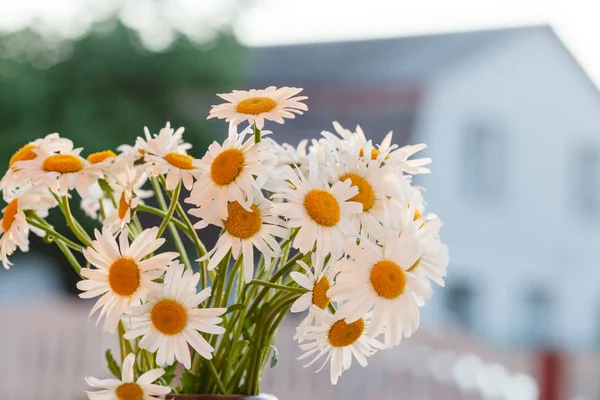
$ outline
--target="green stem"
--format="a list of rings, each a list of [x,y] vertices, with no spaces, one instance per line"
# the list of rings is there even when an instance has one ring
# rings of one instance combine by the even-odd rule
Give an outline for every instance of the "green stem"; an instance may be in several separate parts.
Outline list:
[[[240,360],[236,364],[234,359],[230,360],[231,363],[235,363],[235,365],[233,369],[230,377],[228,381],[227,387],[228,391],[232,391],[235,389],[239,389],[239,383],[242,377],[245,370],[244,366],[246,365],[247,361],[251,354],[251,351],[246,351]],[[233,348],[234,352],[239,343],[239,347],[243,345],[239,342],[235,343]],[[228,367],[227,371],[231,370]],[[237,354],[237,352],[234,353]]]
[[[176,228],[172,223],[169,223],[168,226],[175,245],[186,268],[192,269],[192,267],[186,251],[182,241]],[[155,178],[152,178],[151,181],[153,187],[157,198],[158,203],[162,210],[166,212],[167,208],[165,200],[162,191],[159,184]]]
[[[103,222],[106,218],[106,215],[102,200],[101,198],[99,201],[98,199],[99,207],[99,211],[101,219]]]
[[[222,394],[226,394],[226,390],[225,387],[222,382],[213,362],[213,360],[207,360],[207,363],[209,367],[209,369],[213,375],[214,378],[219,389]]]
[[[224,298],[225,302],[223,303],[222,301],[222,306],[226,306],[230,297],[234,282],[235,282],[236,275],[242,264],[243,255],[240,255],[236,261],[236,262],[233,267],[229,276],[229,280],[228,280],[226,289],[224,293]]]
[[[244,384],[246,393],[254,395],[258,393],[260,377],[260,372],[263,369],[262,354],[264,348],[271,343],[272,339],[271,335],[277,329],[272,329],[270,322],[274,321],[276,322],[282,320],[276,317],[278,313],[286,313],[290,305],[299,297],[298,294],[286,294],[274,307],[268,307],[266,312],[262,315],[257,324],[253,335],[255,339],[246,379]]]
[[[65,195],[62,199],[57,197],[57,201],[59,202],[59,207],[63,213],[65,217],[67,224],[70,229],[81,242],[87,247],[91,247],[91,240],[85,231],[81,227],[74,217],[71,212],[69,203],[68,199]]]
[[[255,143],[257,143],[261,142],[261,131],[254,123],[254,135]]]
[[[187,228],[188,236],[195,245],[198,258],[203,257],[207,252],[206,248],[200,239],[193,225],[183,207],[179,202],[177,202],[176,209],[178,214]],[[208,273],[210,272],[211,279],[214,281],[216,277],[215,273],[212,271],[207,271],[206,267],[208,264],[209,260],[206,260],[200,264],[201,280],[201,287],[204,288],[208,286]],[[166,189],[166,182],[163,176],[159,176],[158,179],[162,186]]]
[[[177,206],[177,212],[179,216],[183,219],[185,225],[188,229],[189,233],[189,237],[195,245],[198,258],[200,258],[206,255],[207,251],[206,247],[200,239],[193,225],[182,206],[179,203]],[[208,286],[208,275],[210,272],[211,279],[215,280],[215,275],[214,271],[207,271],[207,266],[209,261],[208,259],[200,263],[201,283],[201,287],[204,288]]]
[[[132,352],[132,348],[130,343],[123,337],[125,333],[125,329],[123,324],[122,321],[119,321],[118,328],[119,345],[121,358],[121,362],[123,362],[127,355]]]
[[[230,263],[231,259],[231,249],[221,262],[218,267],[218,271],[217,275],[219,278],[217,279],[218,285],[215,286],[215,290],[214,294],[215,300],[215,307],[226,307],[227,299],[224,299],[224,290],[223,290],[227,276]]]
[[[82,246],[72,241],[54,230],[53,227],[48,224],[42,219],[36,216],[37,218],[33,217],[34,213],[27,215],[27,221],[30,225],[45,231],[47,235],[51,236],[55,239],[59,240],[63,242],[72,249],[80,252],[84,249]],[[43,221],[44,223],[39,222],[39,220]]]
[[[143,226],[142,226],[138,216],[136,215],[133,216],[133,221],[135,226],[139,233],[143,232]],[[171,220],[173,221],[173,217]]]
[[[181,182],[179,182],[173,192],[173,194],[171,197],[171,203],[161,224],[158,231],[157,237],[161,237],[170,221],[172,217],[178,203],[181,186]]]
[[[177,206],[177,214],[183,219],[183,223],[189,230],[191,234],[190,238],[191,238],[194,243],[196,247],[199,258],[203,256],[208,252],[202,241],[200,240],[198,235],[182,205],[178,203]],[[204,262],[208,265],[208,260]]]
[[[271,279],[271,282],[275,282],[282,276],[290,270],[296,265],[296,262],[304,256],[307,257],[299,252],[293,257],[283,266],[275,273]],[[263,298],[264,298],[267,293],[269,289],[268,287],[264,287],[260,293],[259,293],[248,311],[247,315],[251,316],[254,312]],[[308,257],[310,257],[310,253],[308,253]]]
[[[167,213],[159,209],[143,204],[139,204],[136,208],[136,211],[139,211],[158,216],[164,219],[167,215]],[[191,237],[190,233],[186,225],[182,222],[174,217],[171,217],[170,222],[174,224],[178,228],[189,236]]]
[[[64,255],[67,259],[75,271],[80,277],[81,275],[81,271],[82,267],[81,266],[67,245],[61,241],[57,241],[55,242]]]
[[[274,283],[267,281],[257,280],[253,280],[248,283],[250,285],[260,285],[265,287],[294,293],[298,293],[303,294],[307,292],[307,290],[303,288],[286,286]]]

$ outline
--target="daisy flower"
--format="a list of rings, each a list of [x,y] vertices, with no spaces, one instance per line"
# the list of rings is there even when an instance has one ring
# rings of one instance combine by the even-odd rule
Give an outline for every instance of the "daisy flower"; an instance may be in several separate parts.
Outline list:
[[[12,155],[9,161],[8,169],[4,176],[0,182],[0,189],[2,189],[4,197],[12,197],[11,192],[17,188],[28,184],[29,178],[19,173],[19,169],[14,164],[21,161],[27,161],[35,159],[38,155],[33,151],[43,145],[55,151],[59,151],[61,149],[72,145],[70,140],[65,138],[60,138],[59,133],[52,133],[43,138],[36,140],[25,145]]]
[[[103,171],[107,170],[113,166],[117,159],[117,155],[111,150],[105,150],[90,154],[86,159],[90,164]]]
[[[229,102],[218,105],[213,105],[209,114],[208,119],[215,118],[224,119],[232,124],[237,125],[244,121],[248,121],[250,125],[256,125],[259,129],[263,128],[265,120],[270,120],[282,124],[284,123],[284,118],[295,118],[294,113],[301,114],[309,109],[302,101],[306,100],[307,96],[296,96],[304,89],[291,87],[285,87],[277,88],[272,86],[262,90],[256,90],[244,91],[236,90],[227,94],[218,94],[218,96]]]
[[[306,352],[297,359],[305,359],[315,355],[311,362],[304,367],[309,366],[326,356],[323,366],[317,372],[324,368],[330,362],[330,375],[331,383],[335,385],[343,372],[351,367],[353,357],[364,368],[367,364],[367,358],[371,356],[379,349],[384,349],[383,345],[378,341],[369,337],[366,333],[369,328],[369,321],[368,317],[357,319],[349,324],[344,319],[328,313],[324,313],[317,318],[317,325],[307,325],[299,329],[299,335],[310,343],[300,344],[300,348]]]
[[[81,196],[85,197],[88,189],[92,184],[98,180],[102,173],[101,169],[94,166],[80,156],[82,148],[74,149],[71,141],[67,145],[61,146],[58,153],[55,152],[56,148],[53,143],[43,144],[38,148],[31,149],[38,156],[33,159],[25,161],[18,161],[14,166],[22,171],[23,176],[35,182],[43,183],[55,193],[61,196],[67,195],[69,190],[76,189]]]
[[[143,141],[138,137],[139,148],[143,151],[145,155],[144,159],[146,163],[145,168],[153,177],[160,175],[166,174],[166,186],[168,190],[173,190],[179,182],[183,182],[185,188],[191,191],[194,180],[200,178],[202,171],[192,164],[196,160],[182,149],[189,147],[183,145],[180,141],[184,128],[182,127],[175,131],[168,125],[160,131],[158,135],[153,138]]]
[[[85,268],[81,269],[81,275],[87,279],[77,283],[77,288],[83,291],[79,296],[83,298],[92,298],[101,296],[90,312],[90,316],[102,307],[98,320],[106,315],[104,330],[111,333],[115,332],[119,321],[123,313],[131,307],[144,302],[148,294],[160,290],[160,284],[153,281],[163,275],[169,263],[179,255],[174,252],[160,253],[148,258],[152,254],[164,243],[165,239],[157,238],[158,227],[144,230],[130,245],[127,231],[122,231],[119,236],[119,244],[107,228],[103,228],[102,234],[96,229],[95,234],[96,240],[92,241],[92,246],[83,251],[86,260],[96,268]]]
[[[135,354],[131,353],[124,359],[122,366],[121,380],[113,379],[100,380],[89,376],[85,379],[88,385],[102,390],[93,392],[86,391],[89,400],[146,400],[163,399],[166,394],[170,393],[171,388],[159,385],[153,383],[165,374],[164,370],[159,368],[151,370],[141,375],[136,382],[134,379],[134,372]]]
[[[351,216],[351,220],[355,227],[362,235],[380,240],[384,238],[385,232],[382,225],[384,214],[384,203],[391,198],[396,198],[400,196],[398,180],[402,178],[397,175],[394,169],[379,162],[368,162],[356,154],[348,153],[340,156],[338,162],[332,166],[334,179],[341,181],[350,180],[352,187],[358,188],[358,193],[349,200],[362,203],[362,212]]]
[[[110,199],[102,189],[99,183],[95,182],[87,189],[86,196],[81,198],[80,204],[80,208],[85,212],[87,216],[95,220],[99,219],[98,218],[98,213],[102,207],[104,210],[105,214],[107,211],[111,212],[114,208]]]
[[[408,271],[413,273],[418,276],[430,279],[440,286],[444,286],[444,278],[447,273],[447,266],[449,262],[449,257],[448,246],[439,240],[439,233],[443,223],[437,218],[426,220],[417,232],[418,239],[423,249],[422,255],[411,267]]]
[[[228,137],[221,145],[215,142],[210,145],[206,154],[201,160],[194,161],[193,165],[205,173],[194,185],[189,197],[185,201],[202,208],[209,207],[214,199],[218,218],[226,220],[228,216],[228,201],[236,201],[247,210],[251,210],[254,190],[260,190],[260,183],[255,180],[254,176],[261,178],[270,176],[272,172],[264,165],[273,162],[273,156],[269,142],[263,141],[255,144],[253,136],[244,142],[246,135],[251,132],[251,127],[247,128],[238,134],[236,125],[230,124]]]
[[[440,286],[444,286],[444,278],[447,273],[447,267],[449,260],[448,246],[440,240],[439,235],[442,225],[441,220],[433,214],[428,214],[422,215],[423,211],[423,205],[419,203],[420,191],[416,190],[417,194],[413,196],[410,204],[404,204],[394,200],[390,201],[386,211],[385,223],[386,229],[402,232],[409,225],[409,229],[416,230],[416,236],[422,248],[422,254],[417,260],[407,271],[422,278],[430,279]],[[406,212],[401,212],[404,208]],[[423,301],[429,297],[428,295]]]
[[[325,310],[330,302],[327,292],[334,281],[335,273],[330,260],[326,264],[323,258],[318,256],[314,252],[311,255],[311,267],[302,261],[297,262],[304,269],[305,273],[294,271],[290,273],[290,277],[300,286],[308,290],[308,292],[304,294],[295,301],[291,308],[291,312],[296,313],[306,311],[313,305],[321,310]]]
[[[211,288],[206,288],[199,293],[195,291],[201,275],[186,269],[180,263],[174,262],[167,271],[161,293],[152,296],[148,303],[134,308],[130,316],[125,317],[124,321],[128,326],[128,330],[124,336],[128,341],[143,335],[139,343],[140,347],[151,352],[157,352],[156,361],[159,365],[172,365],[175,359],[183,364],[187,370],[191,367],[191,358],[188,344],[200,355],[206,359],[211,359],[214,348],[198,333],[221,334],[226,330],[218,325],[222,320],[221,316],[226,312],[226,308],[196,308],[211,295]]]
[[[106,214],[106,218],[102,224],[114,232],[124,228],[130,223],[133,212],[139,204],[144,204],[144,199],[151,197],[154,193],[149,190],[143,190],[142,187],[147,181],[147,176],[142,168],[136,168],[130,163],[122,163],[111,174],[108,178],[109,183],[114,191],[115,200],[118,199],[117,207],[111,207]]]
[[[290,272],[291,278],[299,285],[309,291],[304,294],[293,303],[290,311],[293,313],[303,312],[309,310],[308,314],[301,322],[297,328],[297,332],[293,339],[303,342],[303,338],[300,337],[300,333],[305,326],[312,325],[317,317],[326,311],[330,301],[327,292],[334,281],[336,273],[332,266],[330,258],[327,262],[313,252],[311,255],[311,267],[302,261],[297,261],[305,272],[304,274],[297,271]]]
[[[336,182],[330,187],[326,180],[320,177],[317,170],[317,163],[311,162],[308,180],[298,168],[295,174],[290,175],[290,185],[281,189],[279,193],[274,194],[273,198],[284,198],[287,202],[275,204],[272,208],[274,212],[288,219],[288,227],[299,229],[292,246],[305,254],[311,251],[316,247],[315,251],[322,258],[331,253],[335,260],[341,257],[348,238],[356,236],[357,232],[353,228],[349,217],[362,211],[362,204],[354,201],[349,200],[358,194],[358,188],[352,186],[350,180]]]
[[[251,207],[251,211],[246,210],[238,201],[228,203],[228,217],[224,220],[220,219],[216,214],[213,207],[189,210],[189,213],[202,219],[193,226],[197,229],[201,229],[211,224],[224,228],[223,234],[219,238],[214,248],[197,261],[203,261],[209,258],[208,270],[213,270],[231,249],[232,255],[236,261],[242,253],[245,282],[249,282],[252,278],[254,271],[254,247],[265,256],[265,267],[270,266],[272,257],[277,257],[281,251],[280,245],[274,237],[285,238],[288,234],[284,221],[271,212],[273,204],[268,200],[264,198],[260,191],[256,191]]]
[[[371,159],[376,160],[383,161],[394,166],[405,173],[412,174],[427,174],[431,172],[425,166],[431,163],[431,158],[409,159],[411,156],[420,151],[427,148],[427,144],[408,145],[399,148],[397,145],[391,145],[392,135],[391,130],[386,136],[380,145],[376,148],[372,145],[371,141],[366,142],[361,149],[360,156],[367,158],[371,153]]]
[[[299,168],[304,174],[308,174],[311,162],[317,162],[319,166],[319,171],[327,171],[330,166],[335,160],[332,149],[321,142],[314,139],[310,140],[310,146],[308,140],[304,140],[300,141],[297,147],[285,143],[281,145],[269,137],[264,140],[271,141],[276,162],[272,177],[267,180],[264,189],[268,190],[272,192],[277,192],[282,185],[287,185],[287,175],[288,169],[281,167],[288,166],[294,168]]]
[[[388,230],[382,247],[364,238],[359,244],[351,242],[347,248],[348,259],[340,260],[338,267],[341,272],[337,275],[335,284],[328,292],[330,299],[339,302],[345,302],[338,311],[339,315],[344,316],[348,323],[354,322],[371,310],[373,314],[369,333],[369,337],[375,337],[381,333],[385,332],[385,343],[388,348],[399,344],[403,335],[408,338],[419,326],[419,303],[417,299],[427,297],[428,293],[427,282],[408,271],[422,255],[422,247],[418,240],[415,229],[409,226],[400,234],[396,231]]]
[[[17,189],[15,196],[2,211],[3,215],[0,225],[0,256],[3,265],[7,270],[13,264],[7,259],[18,248],[23,252],[28,252],[29,241],[28,239],[30,227],[26,220],[26,211],[30,210],[43,213],[57,204],[46,188],[40,185],[36,185],[22,189]]]
[[[309,142],[308,139],[301,140],[297,146],[295,147],[287,143],[280,144],[271,138],[264,139],[271,142],[277,161],[277,166],[282,166],[287,165],[300,167],[303,165],[308,164],[308,146]]]
[[[338,123],[334,122],[334,129],[338,135],[325,131],[321,133],[329,143],[343,153],[347,152],[354,153],[358,148],[360,157],[363,157],[368,160],[377,160],[391,164],[402,171],[411,174],[422,174],[431,172],[425,166],[431,163],[431,158],[409,159],[411,156],[428,147],[424,144],[410,145],[398,148],[398,145],[392,145],[393,132],[389,131],[379,146],[374,146],[371,141],[367,139],[361,127],[357,125],[355,133],[349,130],[344,128]]]

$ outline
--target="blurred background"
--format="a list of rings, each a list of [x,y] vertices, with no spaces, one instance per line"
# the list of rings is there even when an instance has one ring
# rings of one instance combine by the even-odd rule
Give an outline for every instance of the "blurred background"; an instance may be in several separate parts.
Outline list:
[[[279,364],[265,375],[264,390],[284,399],[417,399],[582,400],[599,398],[600,297],[597,253],[600,246],[600,73],[599,26],[593,2],[580,1],[469,0],[369,1],[193,0],[0,0],[0,164],[7,165],[10,155],[26,142],[55,131],[86,148],[85,154],[134,142],[145,124],[155,133],[169,120],[175,126],[185,126],[193,154],[201,157],[208,142],[225,137],[224,123],[205,120],[211,105],[219,102],[216,93],[274,85],[304,87],[310,112],[273,129],[280,140],[295,144],[304,137],[316,137],[335,120],[352,129],[358,123],[376,144],[392,129],[396,144],[427,142],[433,173],[415,180],[425,187],[429,208],[444,220],[443,238],[452,249],[446,289],[438,290],[422,311],[422,330],[395,350],[375,355],[366,371],[356,366],[344,375],[336,388],[330,387],[327,373],[315,374],[293,358],[301,354],[291,339],[296,320],[292,317],[283,325],[278,344]],[[84,376],[108,377],[103,352],[115,342],[86,320],[90,304],[76,298],[76,276],[51,246],[33,242],[31,253],[16,256],[11,271],[0,270],[0,399],[83,399]]]

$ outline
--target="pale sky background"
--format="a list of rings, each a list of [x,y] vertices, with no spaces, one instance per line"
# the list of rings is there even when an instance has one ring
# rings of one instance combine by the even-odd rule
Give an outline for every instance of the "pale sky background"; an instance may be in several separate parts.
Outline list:
[[[139,30],[143,41],[148,47],[158,50],[167,48],[177,30],[200,40],[209,39],[216,29],[232,20],[234,32],[244,44],[252,46],[323,41],[378,38],[440,32],[547,23],[551,25],[600,87],[600,0],[358,0],[246,0],[240,7],[230,0],[0,0],[0,33],[18,30],[28,26],[51,38],[76,38],[86,33],[92,22],[104,19],[116,12],[127,25]]]

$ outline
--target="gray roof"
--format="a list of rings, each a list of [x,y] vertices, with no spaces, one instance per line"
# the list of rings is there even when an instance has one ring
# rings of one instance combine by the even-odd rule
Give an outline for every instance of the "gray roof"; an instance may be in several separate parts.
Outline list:
[[[247,74],[244,80],[248,87],[283,86],[304,87],[303,94],[308,96],[309,113],[286,123],[284,127],[272,126],[273,130],[280,135],[280,140],[295,143],[306,137],[319,137],[322,130],[331,130],[331,121],[338,121],[345,127],[353,129],[356,124],[360,124],[368,136],[378,143],[389,130],[395,131],[394,142],[401,145],[410,143],[423,90],[423,83],[436,72],[462,61],[492,45],[534,34],[549,34],[556,37],[551,28],[546,25],[405,37],[387,39],[291,45],[251,48],[245,69]]]
[[[255,82],[273,82],[277,80],[299,83],[321,81],[330,83],[354,81],[369,82],[404,81],[417,82],[448,65],[464,59],[475,52],[498,41],[507,40],[534,32],[552,31],[549,26],[532,26],[525,27],[472,31],[382,39],[263,47],[251,48],[246,78]]]

